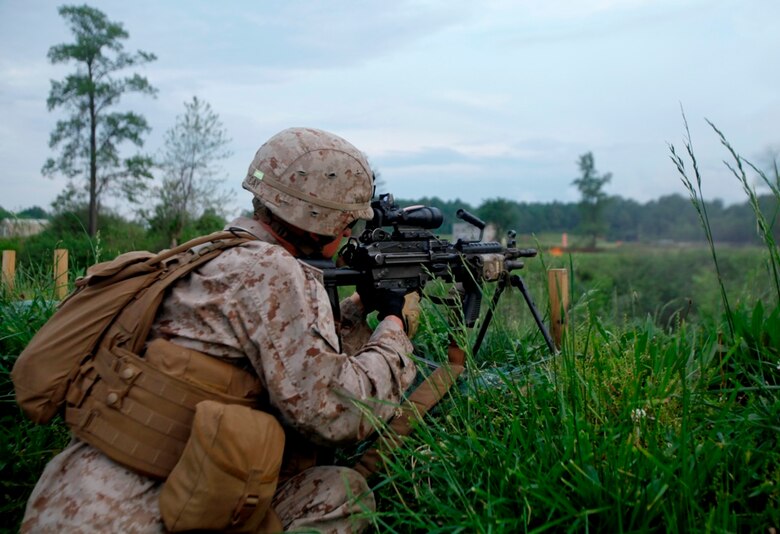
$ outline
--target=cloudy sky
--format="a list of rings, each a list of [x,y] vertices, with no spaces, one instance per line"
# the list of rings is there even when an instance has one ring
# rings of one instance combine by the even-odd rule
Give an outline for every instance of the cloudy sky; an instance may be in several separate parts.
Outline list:
[[[239,185],[256,149],[270,136],[288,126],[313,126],[340,134],[365,151],[391,191],[400,197],[436,196],[478,204],[486,198],[503,197],[521,201],[575,201],[579,196],[573,185],[579,155],[592,150],[598,171],[614,174],[607,192],[644,201],[684,190],[669,159],[667,143],[682,144],[684,129],[680,108],[684,106],[704,177],[705,196],[741,202],[740,188],[721,163],[726,154],[703,119],[711,119],[743,155],[760,163],[780,145],[780,72],[778,68],[780,3],[776,0],[422,0],[309,1],[103,0],[91,2],[130,33],[124,49],[154,52],[159,60],[138,70],[160,91],[157,98],[124,98],[119,107],[143,112],[153,128],[144,149],[152,154],[161,148],[163,135],[194,94],[211,104],[228,130],[234,155],[223,163],[224,175],[243,206],[249,203]],[[41,177],[40,168],[51,153],[47,137],[61,113],[45,109],[51,79],[61,79],[72,67],[49,64],[45,55],[50,46],[71,41],[69,30],[57,13],[58,2],[39,0],[0,0],[0,206],[14,210],[36,205],[48,207],[65,182]]]

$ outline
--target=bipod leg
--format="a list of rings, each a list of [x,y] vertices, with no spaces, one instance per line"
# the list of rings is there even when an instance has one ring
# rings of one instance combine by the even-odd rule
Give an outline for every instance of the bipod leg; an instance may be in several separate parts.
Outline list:
[[[553,341],[539,313],[523,280],[520,276],[515,274],[516,275],[511,275],[510,280],[511,285],[519,289],[525,300],[533,316],[536,323],[546,342],[551,354],[556,354],[556,349]]]
[[[501,277],[497,285],[497,288],[493,296],[491,303],[487,311],[473,347],[472,355],[475,356],[480,348],[494,314],[494,311],[498,303],[500,297],[506,287],[507,281],[507,275]]]

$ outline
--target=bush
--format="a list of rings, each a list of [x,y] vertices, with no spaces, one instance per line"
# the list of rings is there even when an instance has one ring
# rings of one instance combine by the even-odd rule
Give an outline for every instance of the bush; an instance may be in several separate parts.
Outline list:
[[[32,265],[48,265],[52,264],[53,250],[57,248],[67,249],[69,253],[69,264],[77,271],[82,271],[94,263],[107,260],[129,250],[143,249],[147,247],[148,241],[145,230],[140,224],[127,221],[116,214],[102,213],[99,219],[100,230],[96,238],[90,238],[86,231],[87,215],[85,211],[61,213],[53,217],[49,226],[44,232],[23,241],[20,252],[20,260]]]

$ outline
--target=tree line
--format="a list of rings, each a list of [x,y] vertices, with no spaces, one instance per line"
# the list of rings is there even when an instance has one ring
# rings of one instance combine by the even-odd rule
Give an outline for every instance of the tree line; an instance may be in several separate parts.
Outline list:
[[[601,240],[652,243],[667,242],[698,242],[704,239],[699,218],[689,199],[674,193],[644,203],[618,196],[605,197],[600,218],[604,229],[598,235]],[[565,232],[582,235],[582,241],[574,245],[586,246],[590,245],[589,226],[584,226],[582,204],[577,202],[520,202],[503,198],[488,199],[477,206],[458,200],[443,200],[436,197],[418,199],[396,199],[400,205],[424,204],[440,208],[445,216],[441,233],[452,233],[452,222],[458,222],[456,212],[460,208],[470,211],[482,219],[495,225],[499,237],[511,229],[522,235],[540,235]],[[729,205],[718,199],[706,202],[715,240],[723,243],[746,244],[757,244],[761,242],[756,230],[755,215],[748,202]],[[762,211],[769,221],[774,221],[773,228],[776,238],[780,240],[780,223],[775,222],[780,208],[775,195],[763,195],[758,198]]]
[[[582,229],[582,212],[580,204],[575,202],[521,202],[503,198],[493,198],[476,205],[458,199],[446,200],[436,197],[395,199],[400,206],[420,204],[437,207],[443,211],[444,222],[438,232],[451,235],[453,222],[458,222],[456,211],[462,207],[495,226],[499,237],[511,229],[523,235],[539,235],[555,233],[587,234]],[[697,214],[688,199],[677,193],[643,203],[618,196],[611,196],[606,199],[602,216],[605,230],[598,237],[610,241],[641,242],[694,242],[704,240]],[[718,199],[706,203],[716,241],[727,243],[742,244],[759,243],[756,231],[755,217],[751,207],[747,202],[729,205]],[[227,221],[216,212],[206,210],[181,227],[182,236],[187,237],[193,235],[199,227],[218,227]],[[0,219],[10,217],[23,218],[51,218],[57,214],[36,206],[14,213],[0,207]],[[776,197],[768,194],[758,198],[767,220],[774,220],[780,209]],[[123,220],[124,224],[138,224],[138,232],[159,233],[161,228],[149,224],[142,216],[135,221]],[[66,213],[69,218],[85,222],[86,212],[84,207]],[[107,211],[102,220],[116,223],[124,219]],[[83,233],[84,229],[74,222],[74,231]],[[157,236],[161,243],[165,237]],[[778,223],[773,227],[778,233]]]

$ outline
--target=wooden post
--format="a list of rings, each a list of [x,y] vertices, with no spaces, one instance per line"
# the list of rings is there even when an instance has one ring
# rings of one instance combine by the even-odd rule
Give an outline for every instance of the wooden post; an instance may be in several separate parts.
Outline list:
[[[55,296],[61,300],[64,299],[68,292],[68,253],[67,249],[55,249],[54,254],[55,291]]]
[[[2,254],[2,285],[8,288],[8,292],[13,291],[14,288],[15,276],[16,251],[12,250],[4,250]]]
[[[568,271],[565,269],[550,269],[548,272],[548,284],[550,303],[551,334],[557,349],[560,348],[562,343],[563,334],[568,326],[569,292],[569,282]]]

